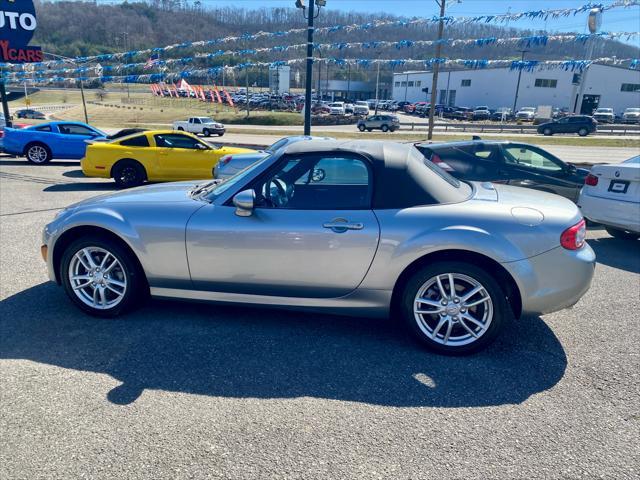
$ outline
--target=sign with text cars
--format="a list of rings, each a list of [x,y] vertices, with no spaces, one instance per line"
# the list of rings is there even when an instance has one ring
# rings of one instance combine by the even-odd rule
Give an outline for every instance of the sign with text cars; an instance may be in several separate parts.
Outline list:
[[[43,55],[40,47],[28,45],[37,26],[37,22],[33,0],[0,0],[0,59],[2,62],[15,63],[22,63],[39,62],[43,60]]]

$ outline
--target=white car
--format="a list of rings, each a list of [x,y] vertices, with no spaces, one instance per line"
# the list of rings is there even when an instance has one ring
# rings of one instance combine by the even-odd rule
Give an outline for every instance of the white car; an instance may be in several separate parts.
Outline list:
[[[636,239],[640,238],[640,156],[636,156],[620,164],[597,165],[592,168],[590,173],[586,178],[578,200],[578,204],[584,216],[590,220],[604,225],[607,231],[613,236],[619,238]]]
[[[600,123],[615,123],[615,114],[613,108],[599,108],[594,111],[593,117]]]
[[[192,117],[185,121],[176,121],[173,125],[173,129],[179,131],[184,131],[196,134],[201,134],[208,137],[213,134],[220,136],[223,136],[225,132],[225,126],[209,117]]]
[[[628,124],[639,123],[640,125],[640,108],[626,108],[623,114],[623,123],[630,123]]]
[[[522,107],[521,109],[517,111],[516,116],[516,120],[533,121],[535,118],[536,112],[536,108],[534,107]]]
[[[329,105],[331,115],[345,115],[345,106],[344,102],[334,102]]]
[[[359,115],[368,116],[369,114],[369,106],[367,102],[365,101],[357,101],[354,106],[354,113],[355,115]]]

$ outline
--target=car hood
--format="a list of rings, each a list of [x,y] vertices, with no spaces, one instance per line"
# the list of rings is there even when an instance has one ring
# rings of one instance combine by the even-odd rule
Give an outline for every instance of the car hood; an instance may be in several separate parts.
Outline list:
[[[84,200],[67,207],[70,209],[76,209],[78,208],[121,203],[134,204],[139,204],[144,203],[149,204],[189,202],[194,202],[189,193],[195,185],[207,182],[211,180],[196,181],[165,183],[148,185],[101,195]]]

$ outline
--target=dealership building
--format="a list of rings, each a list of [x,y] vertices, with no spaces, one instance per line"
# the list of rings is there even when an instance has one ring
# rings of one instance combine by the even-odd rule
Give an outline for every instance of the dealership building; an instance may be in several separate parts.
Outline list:
[[[640,71],[621,67],[594,64],[581,73],[556,69],[539,69],[521,72],[504,68],[441,70],[438,78],[437,93],[437,103],[453,106],[473,107],[486,105],[490,108],[513,107],[517,92],[517,100],[516,109],[523,107],[551,106],[589,114],[597,107],[613,108],[616,113],[621,113],[628,107],[640,107]],[[394,101],[431,101],[432,71],[408,71],[394,74],[392,96]],[[585,85],[582,99],[579,102],[580,84],[584,81]]]

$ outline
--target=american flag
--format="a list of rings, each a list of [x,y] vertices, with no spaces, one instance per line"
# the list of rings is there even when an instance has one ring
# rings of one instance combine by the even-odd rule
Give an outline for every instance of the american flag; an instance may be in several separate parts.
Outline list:
[[[153,67],[154,65],[158,64],[160,60],[159,55],[160,54],[154,54],[149,57],[143,68],[144,70],[149,69]]]

